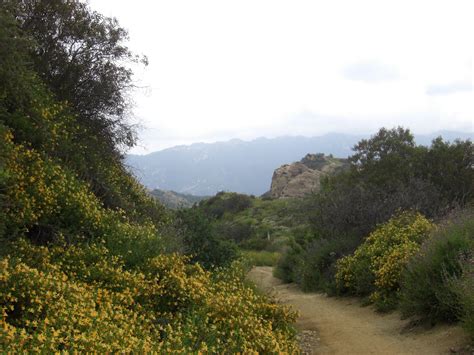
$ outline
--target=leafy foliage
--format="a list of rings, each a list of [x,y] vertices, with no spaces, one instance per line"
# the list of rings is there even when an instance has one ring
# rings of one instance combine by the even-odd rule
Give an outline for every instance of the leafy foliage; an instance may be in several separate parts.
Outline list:
[[[123,42],[128,39],[127,32],[119,26],[117,20],[105,17],[89,8],[87,4],[79,1],[26,1],[10,0],[4,4],[16,18],[20,28],[32,38],[34,44],[30,52],[35,70],[60,102],[69,103],[80,117],[80,122],[87,131],[94,132],[102,141],[106,141],[109,149],[115,149],[117,145],[130,146],[134,144],[135,138],[132,128],[125,121],[128,103],[126,93],[131,85],[132,72],[125,64],[129,62],[138,62],[140,58],[132,54]],[[140,59],[146,63],[146,58]]]
[[[305,233],[308,228],[305,213],[302,209],[300,201],[296,199],[266,199],[232,193],[220,193],[212,198],[201,202],[196,208],[206,215],[212,223],[212,228],[216,234],[232,240],[240,247],[245,250],[268,251],[281,251],[292,234]]]

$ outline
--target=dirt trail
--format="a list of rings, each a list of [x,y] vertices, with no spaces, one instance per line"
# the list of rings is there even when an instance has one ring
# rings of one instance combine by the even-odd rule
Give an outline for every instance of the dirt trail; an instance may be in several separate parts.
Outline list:
[[[293,284],[283,284],[273,276],[271,267],[256,267],[249,273],[249,278],[256,283],[259,288],[273,295],[282,302],[292,305],[300,314],[297,324],[303,343],[303,349],[306,353],[321,354],[445,354],[454,352],[467,342],[466,336],[459,327],[449,326],[440,326],[428,330],[422,329],[404,331],[407,327],[408,321],[400,320],[400,315],[396,312],[388,314],[375,313],[371,307],[361,307],[359,300],[346,298],[329,298],[321,294],[309,293],[303,293]]]

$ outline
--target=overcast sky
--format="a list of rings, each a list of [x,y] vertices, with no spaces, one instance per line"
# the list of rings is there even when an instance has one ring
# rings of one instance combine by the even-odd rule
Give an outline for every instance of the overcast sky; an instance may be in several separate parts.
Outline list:
[[[418,133],[428,133],[442,129],[474,131],[473,59],[474,55],[474,0],[347,1],[209,0],[89,0],[91,7],[105,15],[116,17],[129,32],[131,50],[148,55],[149,67],[136,69],[137,84],[145,88],[134,93],[135,115],[142,126],[139,145],[132,152],[145,153],[176,145],[202,141],[209,142],[233,138],[250,139],[262,136],[300,135],[311,136],[332,132],[361,133],[375,132],[381,126],[403,125]]]

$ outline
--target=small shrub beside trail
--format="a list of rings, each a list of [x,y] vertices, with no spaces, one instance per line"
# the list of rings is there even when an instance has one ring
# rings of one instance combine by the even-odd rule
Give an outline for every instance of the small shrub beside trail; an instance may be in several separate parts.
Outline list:
[[[433,224],[420,214],[411,212],[402,212],[395,216],[386,223],[378,227],[353,254],[342,258],[337,263],[336,284],[340,292],[362,296],[370,295],[370,300],[381,310],[392,308],[397,302],[400,286],[401,275],[410,257],[417,253],[422,242],[433,228]]]
[[[405,316],[416,316],[428,319],[432,321],[454,321],[464,317],[466,313],[472,312],[472,308],[468,304],[473,302],[474,293],[472,287],[472,266],[468,265],[468,260],[472,260],[474,253],[474,226],[473,211],[463,213],[459,216],[453,218],[434,232],[432,236],[425,241],[419,253],[410,260],[402,277],[401,310]],[[460,303],[465,303],[465,311]]]

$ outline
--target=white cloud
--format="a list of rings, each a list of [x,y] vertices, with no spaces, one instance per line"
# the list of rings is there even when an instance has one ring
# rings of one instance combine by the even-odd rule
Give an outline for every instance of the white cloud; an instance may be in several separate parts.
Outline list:
[[[135,152],[160,148],[180,143],[219,140],[234,137],[246,139],[277,134],[296,134],[316,132],[325,127],[337,130],[371,130],[382,125],[407,123],[414,129],[428,131],[435,128],[472,127],[474,98],[472,91],[457,91],[447,95],[432,95],[434,86],[473,81],[472,65],[474,34],[471,0],[443,1],[390,1],[362,0],[358,1],[252,0],[229,1],[223,0],[184,0],[166,1],[90,0],[90,6],[105,14],[115,16],[130,32],[132,49],[149,57],[150,65],[138,73],[139,84],[149,86],[148,95],[137,91],[135,113],[147,129],[143,131],[141,145]],[[309,112],[319,119],[297,120],[302,112]]]
[[[459,82],[454,82],[446,84],[430,85],[426,91],[428,95],[447,95],[462,92],[468,92],[473,90],[473,83],[468,81],[457,81]]]
[[[343,73],[346,78],[350,80],[361,81],[369,83],[377,82],[390,81],[395,80],[399,78],[399,74],[397,68],[373,61],[361,61],[345,67]]]

